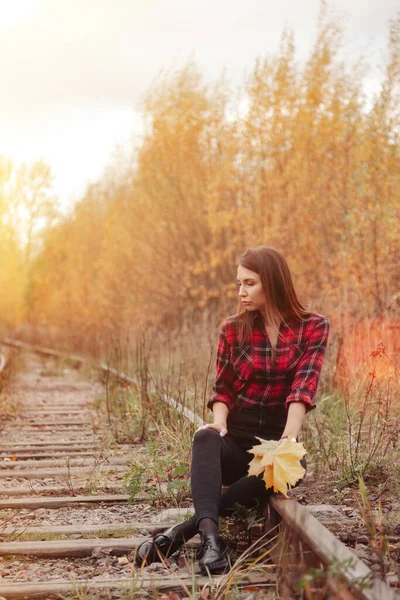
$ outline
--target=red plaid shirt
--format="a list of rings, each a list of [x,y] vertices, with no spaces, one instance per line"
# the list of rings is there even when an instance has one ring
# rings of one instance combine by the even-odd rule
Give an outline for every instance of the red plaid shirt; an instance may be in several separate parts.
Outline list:
[[[250,341],[241,346],[238,340],[237,317],[231,317],[224,322],[220,332],[217,355],[217,372],[212,396],[208,404],[209,409],[216,401],[225,403],[231,411],[234,407],[252,408],[259,406],[269,408],[276,407],[287,408],[290,402],[304,402],[308,411],[315,407],[313,400],[316,392],[329,334],[329,321],[325,316],[315,313],[310,313],[302,320],[293,318],[281,323],[280,334],[284,337],[278,337],[275,359],[271,344],[260,313],[255,311],[252,337]]]

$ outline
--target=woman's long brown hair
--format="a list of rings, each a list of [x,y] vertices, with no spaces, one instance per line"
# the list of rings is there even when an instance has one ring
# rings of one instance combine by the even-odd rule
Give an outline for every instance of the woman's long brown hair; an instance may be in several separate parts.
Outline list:
[[[301,319],[309,313],[300,302],[295,291],[289,267],[286,260],[280,252],[268,246],[261,246],[254,248],[248,248],[237,260],[237,265],[242,266],[260,275],[262,286],[267,299],[266,314],[267,322],[279,332],[280,323],[286,319],[295,317]],[[241,343],[247,341],[251,338],[253,317],[252,313],[244,309],[240,299],[239,302],[237,316],[239,320],[239,339]]]

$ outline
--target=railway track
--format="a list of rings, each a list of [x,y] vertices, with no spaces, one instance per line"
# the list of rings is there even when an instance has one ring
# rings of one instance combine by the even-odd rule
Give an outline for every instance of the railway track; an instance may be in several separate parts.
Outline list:
[[[307,593],[312,600],[327,598],[378,600],[394,600],[399,597],[395,590],[373,576],[371,570],[337,539],[313,515],[320,507],[303,507],[295,501],[274,497],[265,515],[265,524],[253,527],[253,544],[258,550],[238,548],[252,553],[252,561],[260,563],[256,566],[233,570],[229,575],[209,578],[200,575],[194,555],[199,540],[194,539],[177,558],[142,569],[133,567],[136,547],[157,529],[169,527],[172,523],[168,511],[161,515],[141,496],[130,506],[127,494],[121,494],[122,477],[137,447],[116,444],[109,437],[95,402],[103,391],[101,385],[85,382],[74,369],[60,369],[56,362],[64,357],[78,365],[85,360],[46,349],[30,347],[22,343],[7,341],[11,345],[27,351],[28,370],[19,375],[13,390],[23,401],[24,412],[4,425],[0,436],[0,597],[8,600],[27,599],[73,598],[79,600],[134,598],[234,598],[241,594],[249,600],[257,598],[273,599],[293,597],[293,586],[300,581],[308,581]],[[112,375],[129,384],[133,381],[124,374],[111,370]],[[202,421],[185,408],[186,418]],[[166,399],[178,411],[180,407],[173,399]],[[304,574],[313,572],[313,578],[304,579]],[[261,559],[267,553],[270,560]]]

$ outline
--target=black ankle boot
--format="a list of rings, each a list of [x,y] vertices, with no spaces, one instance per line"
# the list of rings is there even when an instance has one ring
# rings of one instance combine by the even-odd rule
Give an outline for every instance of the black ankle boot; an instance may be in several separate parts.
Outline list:
[[[206,534],[200,531],[201,544],[198,553],[199,565],[203,574],[214,574],[223,572],[230,567],[231,559],[229,550],[225,542],[219,535],[211,534]]]
[[[184,539],[180,534],[174,535],[175,526],[162,533],[156,534],[152,539],[142,542],[137,549],[135,561],[137,566],[144,566],[149,565],[154,562],[162,562],[162,560],[169,557],[177,551],[184,544]]]

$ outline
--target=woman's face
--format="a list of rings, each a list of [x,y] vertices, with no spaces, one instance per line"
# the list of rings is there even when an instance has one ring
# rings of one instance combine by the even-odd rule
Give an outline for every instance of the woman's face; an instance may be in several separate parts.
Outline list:
[[[266,297],[262,285],[260,275],[242,266],[239,266],[237,272],[237,280],[239,292],[239,297],[247,311],[263,310],[266,306]]]

